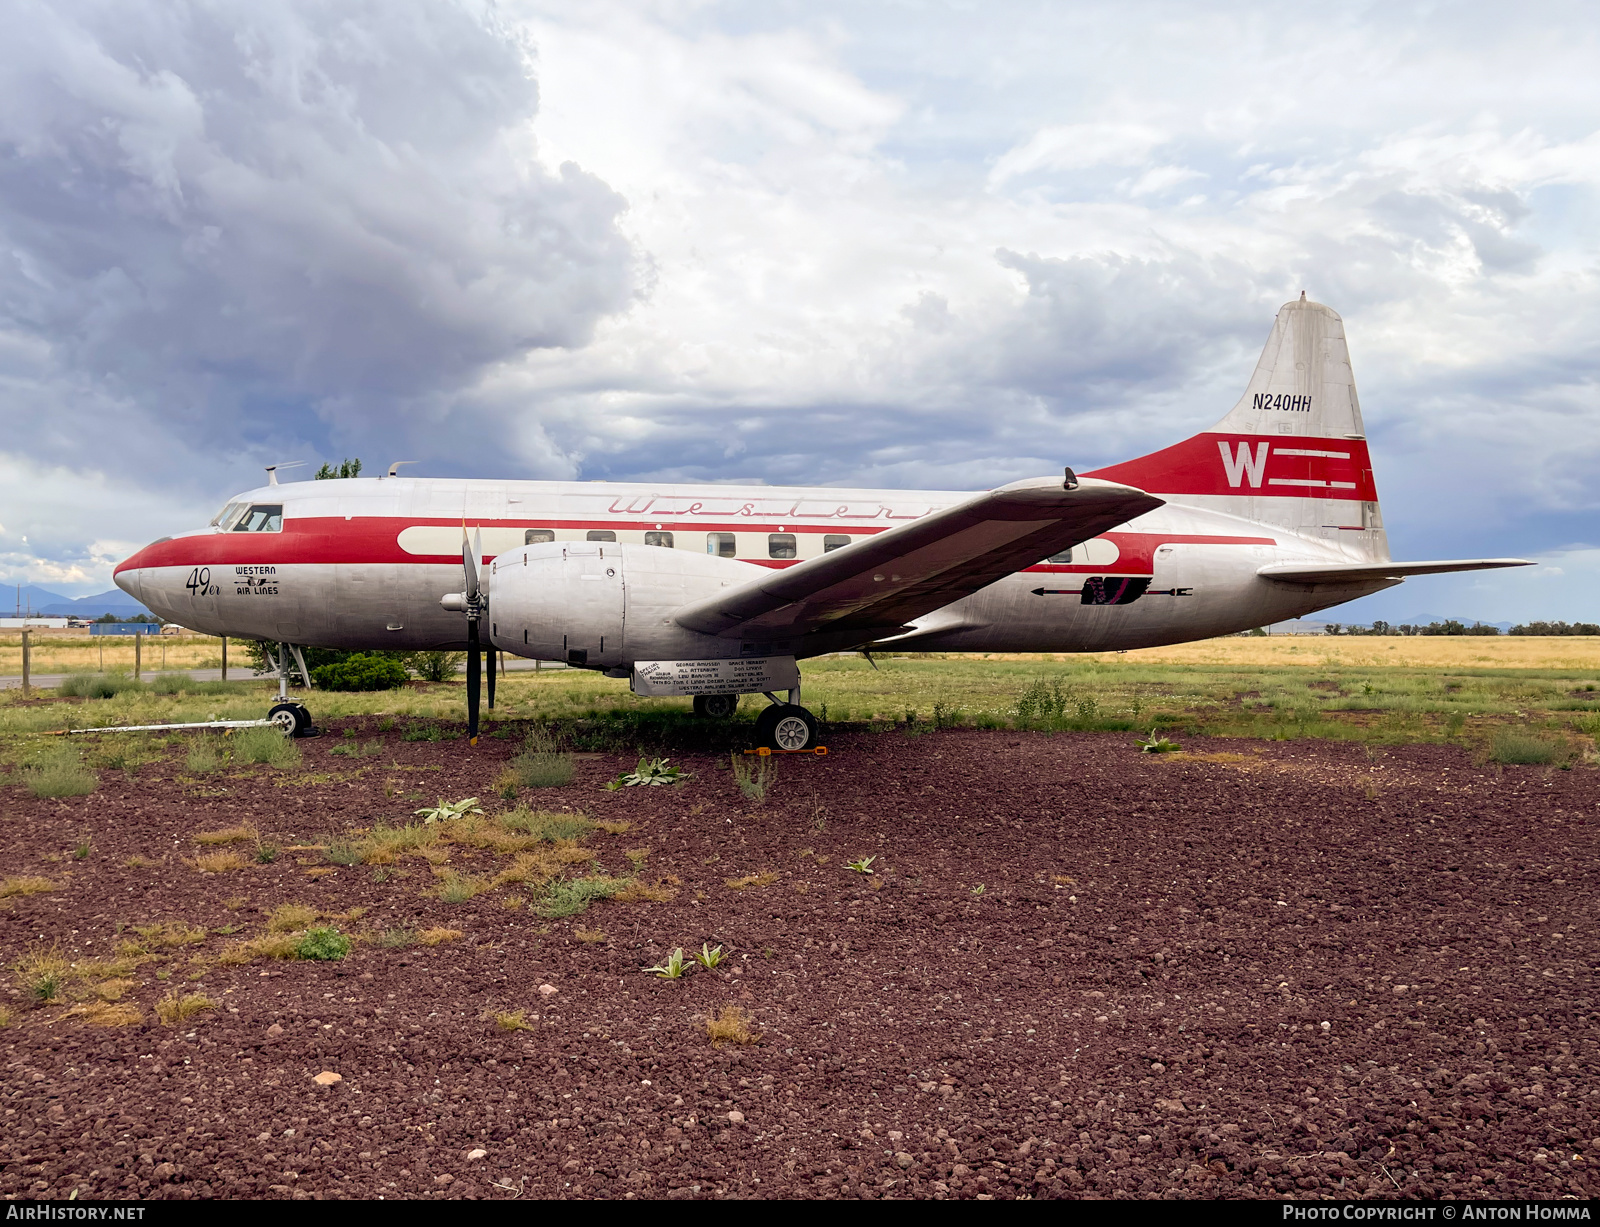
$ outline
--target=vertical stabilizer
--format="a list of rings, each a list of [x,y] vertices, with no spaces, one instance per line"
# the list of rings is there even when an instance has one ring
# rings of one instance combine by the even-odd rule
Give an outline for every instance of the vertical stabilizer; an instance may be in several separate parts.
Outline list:
[[[1210,429],[1172,447],[1085,475],[1126,483],[1176,502],[1208,507],[1333,543],[1358,560],[1389,558],[1342,321],[1336,312],[1303,296],[1282,306],[1243,396],[1226,416]]]

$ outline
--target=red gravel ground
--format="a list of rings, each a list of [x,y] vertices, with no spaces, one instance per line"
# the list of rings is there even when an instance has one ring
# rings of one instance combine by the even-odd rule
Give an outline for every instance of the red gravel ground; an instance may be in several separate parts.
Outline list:
[[[218,934],[135,972],[142,1024],[95,1028],[60,1005],[31,1006],[12,979],[12,1023],[0,1033],[5,1069],[0,1194],[96,1197],[1590,1197],[1600,1193],[1600,1004],[1596,992],[1596,772],[1474,766],[1458,748],[1189,741],[1187,756],[1140,756],[1126,735],[975,732],[835,736],[830,757],[783,760],[765,805],[743,800],[722,757],[684,759],[694,778],[675,787],[600,790],[630,760],[586,757],[570,787],[538,792],[536,803],[636,825],[587,840],[609,873],[629,872],[623,850],[648,845],[647,877],[679,879],[671,902],[600,902],[573,920],[544,921],[497,890],[453,906],[423,892],[435,881],[422,860],[382,882],[368,865],[307,877],[319,854],[288,852],[273,864],[204,875],[185,865],[196,832],[247,821],[280,846],[408,817],[416,796],[487,796],[515,742],[387,742],[373,759],[334,758],[339,730],[304,745],[306,776],[272,772],[182,782],[182,757],[103,775],[98,793],[56,802],[5,785],[6,874],[50,876],[58,888],[0,903],[0,953],[9,964],[41,941],[79,959],[109,952],[122,926],[168,920],[255,936],[279,903],[370,911],[346,929],[454,927],[460,941],[392,950],[365,940],[342,962],[209,963],[195,985],[219,1004],[172,1027],[154,1022],[154,1001],[232,938]],[[641,973],[673,948],[722,943],[731,961],[674,982]],[[747,1010],[759,1042],[712,1046],[704,1019],[730,1003]],[[520,1009],[528,1030],[502,1031],[485,1013]],[[726,885],[768,871],[770,885]],[[845,865],[873,855],[870,877]]]

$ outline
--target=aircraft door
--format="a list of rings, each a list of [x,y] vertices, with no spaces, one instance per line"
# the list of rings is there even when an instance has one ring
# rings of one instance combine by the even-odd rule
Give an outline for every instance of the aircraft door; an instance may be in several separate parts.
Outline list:
[[[399,647],[405,627],[405,612],[397,566],[393,564],[340,563],[335,569],[336,614],[333,620],[335,636],[340,646],[372,648],[383,638],[395,638]]]

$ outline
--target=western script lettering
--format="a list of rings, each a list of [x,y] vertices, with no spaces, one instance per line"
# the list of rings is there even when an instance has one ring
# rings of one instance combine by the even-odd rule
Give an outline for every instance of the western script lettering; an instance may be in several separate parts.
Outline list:
[[[1262,484],[1266,460],[1270,445],[1267,441],[1256,444],[1253,456],[1249,442],[1239,441],[1236,451],[1232,451],[1228,442],[1219,440],[1218,446],[1229,484],[1232,488],[1238,488],[1247,476],[1251,486],[1259,488]]]

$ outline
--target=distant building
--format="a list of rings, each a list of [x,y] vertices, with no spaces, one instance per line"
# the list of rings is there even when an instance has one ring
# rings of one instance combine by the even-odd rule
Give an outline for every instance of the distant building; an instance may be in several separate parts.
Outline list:
[[[159,635],[161,631],[161,624],[136,622],[112,623],[95,622],[90,624],[90,632],[92,636],[113,635]],[[61,626],[65,626],[65,619],[60,619]]]
[[[37,629],[67,629],[70,621],[65,617],[54,617],[32,616],[30,617],[10,617],[0,618],[0,629],[20,629],[24,628]]]

